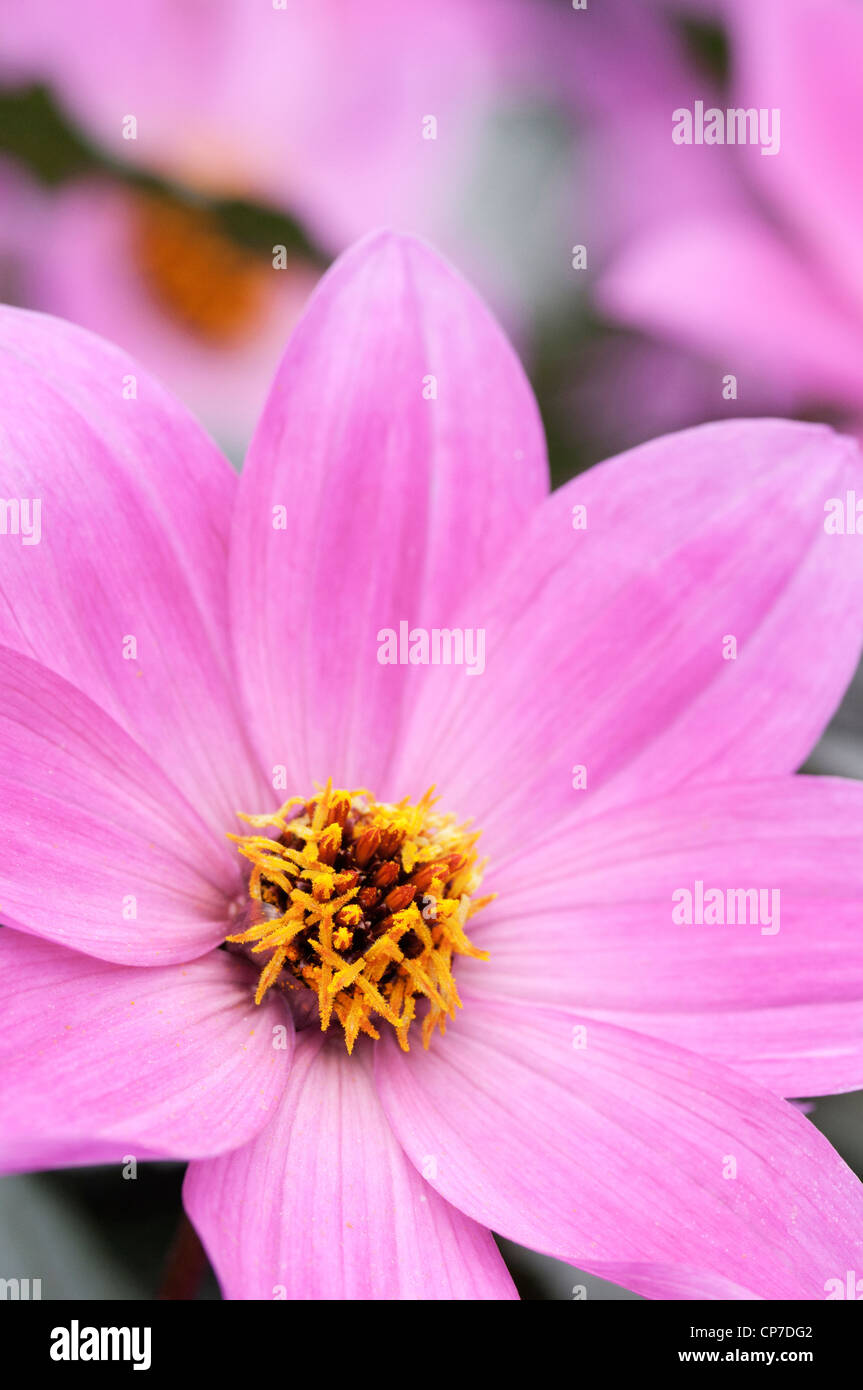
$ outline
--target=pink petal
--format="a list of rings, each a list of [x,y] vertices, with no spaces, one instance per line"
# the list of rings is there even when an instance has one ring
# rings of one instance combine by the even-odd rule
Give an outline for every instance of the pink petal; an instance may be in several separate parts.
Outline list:
[[[716,364],[714,413],[722,414],[723,373],[735,373],[741,397],[768,388],[784,394],[791,390],[798,401],[841,398],[855,404],[863,391],[863,317],[856,317],[819,276],[817,267],[806,263],[786,240],[756,214],[711,220],[694,213],[634,239],[598,286],[598,302],[612,317],[706,353]]]
[[[742,1068],[753,1079],[787,1096],[821,1094],[863,1087],[863,784],[835,779],[798,777],[679,790],[671,797],[613,811],[604,817],[556,827],[544,844],[492,872],[483,887],[500,895],[476,920],[474,937],[492,956],[488,963],[464,960],[458,978],[469,990],[579,1009]],[[759,889],[758,919],[722,925],[687,925],[671,920],[682,888],[695,897],[696,881],[723,894],[729,889]],[[778,922],[761,921],[762,905],[771,919],[778,908]]]
[[[429,1181],[447,1201],[502,1235],[653,1297],[668,1297],[669,1266],[680,1270],[680,1297],[715,1296],[717,1278],[757,1297],[823,1299],[826,1281],[860,1265],[863,1249],[863,1189],[825,1140],[795,1109],[728,1069],[666,1044],[570,1013],[464,998],[464,1012],[428,1052],[415,1047],[407,1057],[385,1039],[377,1046],[376,1083],[395,1134],[416,1166],[434,1157],[437,1174]]]
[[[233,492],[231,468],[184,412],[124,354],[69,324],[5,307],[0,312],[0,443],[4,462],[3,497],[41,502],[41,536],[35,545],[8,533],[0,547],[0,641],[37,658],[82,689],[137,738],[219,833],[234,828],[236,810],[257,810],[271,791],[254,770],[229,678],[225,586],[226,530]],[[131,378],[137,382],[137,398],[123,398]]]
[[[189,959],[218,945],[225,938],[230,899],[241,890],[238,861],[224,837],[215,838],[147,754],[97,706],[59,676],[18,653],[0,647],[0,872],[0,913],[3,921],[102,958],[128,964],[160,964]]]
[[[752,151],[746,170],[804,239],[802,254],[809,252],[826,268],[834,286],[863,321],[863,254],[859,231],[863,212],[863,171],[860,164],[858,133],[863,122],[863,93],[860,82],[860,63],[863,52],[863,15],[858,4],[846,0],[826,0],[815,9],[805,0],[766,0],[756,5],[736,2],[730,11],[736,72],[734,104],[780,109],[781,148],[779,155],[764,158]]]
[[[122,1156],[176,1158],[212,1156],[248,1142],[261,1127],[281,1096],[290,1064],[293,1035],[291,1019],[280,1000],[267,998],[258,1009],[253,1003],[254,975],[245,964],[221,951],[182,966],[136,969],[108,964],[6,928],[0,932],[0,994],[4,1024],[0,1040],[3,1082],[0,1098],[0,1162],[5,1170],[59,1166],[74,1162],[119,1161]]]
[[[825,534],[825,504],[856,485],[863,497],[863,472],[857,445],[819,425],[742,420],[700,427],[641,446],[577,478],[551,496],[503,563],[502,573],[466,605],[470,624],[486,627],[486,671],[475,680],[442,668],[424,668],[397,782],[404,792],[435,782],[447,807],[475,818],[492,859],[521,850],[534,834],[545,837],[553,820],[580,807],[587,813],[697,780],[754,777],[794,770],[816,742],[854,671],[863,635],[863,548],[851,537]],[[587,530],[572,529],[572,507],[586,506]],[[573,767],[586,767],[587,790],[573,790]],[[737,659],[723,659],[723,645],[730,634],[737,643]]]
[[[190,1164],[183,1198],[229,1299],[504,1299],[516,1297],[514,1287],[490,1234],[440,1199],[408,1162],[392,1135],[375,1093],[368,1050],[361,1046],[349,1059],[341,1043],[326,1042],[316,1030],[297,1035],[297,1051],[285,1099],[273,1121],[250,1143],[226,1157]]]
[[[231,554],[237,663],[267,764],[287,765],[300,788],[332,775],[338,784],[381,786],[398,739],[403,703],[416,686],[416,667],[380,665],[378,631],[407,622],[445,626],[463,589],[487,566],[499,563],[546,487],[544,444],[535,404],[517,359],[481,304],[445,263],[415,241],[383,233],[349,252],[326,277],[290,342],[243,473]],[[274,507],[287,508],[288,529],[274,529]],[[437,377],[438,399],[424,399],[424,379]]]

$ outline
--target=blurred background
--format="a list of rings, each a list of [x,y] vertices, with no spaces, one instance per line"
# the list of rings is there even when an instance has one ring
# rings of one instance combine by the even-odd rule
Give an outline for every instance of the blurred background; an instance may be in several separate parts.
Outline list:
[[[438,0],[427,6],[392,0],[142,0],[120,7],[108,0],[0,0],[0,299],[71,319],[123,345],[188,404],[238,467],[291,328],[324,268],[353,240],[382,225],[421,235],[446,254],[490,303],[518,348],[543,412],[555,485],[609,455],[662,433],[730,415],[779,415],[822,420],[859,435],[863,418],[863,9],[861,0],[531,0]],[[0,1180],[0,1273],[42,1274],[44,1298],[155,1298],[180,1215],[181,1165],[143,1164],[132,1189],[113,1169],[86,1169]],[[774,156],[753,145],[677,145],[672,139],[672,112],[696,103],[781,111],[781,145]],[[631,1298],[635,1296],[504,1242],[501,1248],[524,1298]],[[863,777],[863,677],[859,676],[804,771]],[[856,1172],[863,1173],[863,1095],[819,1099],[806,1110]],[[198,1296],[218,1298],[216,1281],[206,1272]]]

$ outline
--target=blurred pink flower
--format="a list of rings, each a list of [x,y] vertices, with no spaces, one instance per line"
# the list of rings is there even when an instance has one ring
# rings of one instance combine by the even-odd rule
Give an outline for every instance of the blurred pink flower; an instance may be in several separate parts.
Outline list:
[[[310,263],[288,256],[284,269],[274,269],[272,258],[236,248],[208,213],[105,179],[76,180],[42,196],[38,235],[19,256],[19,291],[24,305],[66,318],[117,342],[166,383],[201,420],[233,458],[241,459],[272,380],[285,340],[318,277]]]
[[[713,168],[720,184],[737,183],[725,206],[694,189],[691,199],[674,200],[648,226],[634,229],[598,289],[599,304],[615,318],[704,354],[738,376],[741,396],[771,396],[781,407],[838,411],[852,422],[863,416],[863,302],[860,229],[863,224],[863,172],[856,145],[863,115],[859,74],[863,51],[863,10],[852,0],[827,0],[816,9],[808,0],[725,0],[733,69],[732,93],[716,105],[780,110],[781,143],[778,155],[764,157],[758,147],[682,147],[671,144],[671,109],[683,102],[669,100],[657,116],[656,137],[665,142],[668,166]],[[652,195],[659,205],[665,200],[668,185],[660,178]]]
[[[537,247],[533,227],[548,228],[531,172],[544,162],[529,124],[521,146],[507,116],[554,99],[550,73],[571,23],[551,0],[445,0],[419,8],[394,0],[368,0],[360,6],[320,0],[311,5],[248,4],[248,0],[145,0],[120,10],[109,0],[82,0],[73,9],[59,0],[33,0],[24,8],[13,4],[7,17],[6,58],[19,82],[24,76],[47,81],[96,146],[200,192],[264,202],[296,216],[322,248],[333,254],[373,228],[385,225],[428,236],[471,267],[487,292],[515,322],[530,314],[533,288],[549,264],[548,247]],[[488,200],[484,173],[490,164],[508,198]],[[567,273],[567,229],[563,224],[558,262],[563,279]],[[484,218],[505,218],[505,226],[488,225]],[[137,122],[132,139],[127,118]]]
[[[245,0],[211,0],[206,5],[150,0],[120,11],[106,0],[85,0],[73,10],[54,0],[7,7],[0,69],[8,86],[45,80],[97,148],[201,195],[259,200],[298,217],[324,251],[334,253],[375,226],[394,225],[430,236],[471,272],[519,340],[526,342],[540,309],[570,283],[568,164],[543,129],[541,110],[555,99],[551,71],[570,18],[543,0],[442,0],[419,15],[399,0],[375,0],[358,8],[323,0],[312,6],[249,5]],[[200,235],[193,224],[147,238],[163,242],[158,276],[142,261],[142,197],[103,178],[74,183],[44,201],[44,223],[25,262],[24,297],[27,306],[60,315],[115,340],[165,381],[234,457],[242,457],[284,341],[318,271],[296,258],[289,269],[243,277],[228,265],[228,248]],[[213,313],[188,313],[201,282],[211,287]]]
[[[7,1169],[115,1160],[123,1154],[191,1159],[184,1199],[228,1297],[512,1297],[513,1287],[489,1229],[655,1297],[823,1297],[826,1281],[861,1263],[861,1187],[820,1134],[784,1097],[855,1087],[863,1081],[860,1027],[863,786],[791,775],[828,719],[855,664],[863,626],[861,550],[823,530],[824,500],[862,482],[858,448],[825,428],[762,420],[703,427],[623,454],[549,496],[542,432],[528,384],[494,321],[450,269],[415,241],[381,235],[352,250],[324,279],[291,340],[239,479],[181,409],[117,349],[65,323],[8,308],[0,313],[3,495],[41,501],[40,543],[0,542],[0,778],[3,1026],[0,1144]],[[361,1037],[352,1055],[277,989],[253,1005],[256,971],[220,948],[247,888],[227,838],[238,810],[274,812],[277,768],[303,796],[328,778],[391,801],[437,784],[442,809],[473,819],[489,862],[484,888],[497,894],[471,934],[491,959],[455,962],[463,1009],[428,1049]],[[781,888],[781,932],[674,926],[670,893],[693,879]],[[410,622],[487,630],[485,672],[378,663],[379,631]],[[726,633],[737,634],[737,660],[721,659]],[[587,769],[588,789],[573,791],[572,764]],[[124,400],[121,380],[137,373],[138,397]]]
[[[574,177],[584,188],[579,224],[589,248],[591,268],[599,270],[629,241],[693,205],[718,211],[739,195],[728,169],[700,158],[700,152],[674,145],[670,137],[672,108],[698,97],[712,97],[715,84],[698,68],[665,6],[640,0],[604,0],[584,26],[584,38],[566,49],[558,78],[579,133]]]
[[[572,178],[581,195],[571,239],[587,247],[588,273],[581,276],[593,314],[608,308],[604,293],[597,304],[596,284],[604,289],[609,274],[631,247],[649,243],[657,230],[697,209],[702,217],[727,218],[741,205],[742,195],[732,170],[708,156],[715,152],[677,146],[670,140],[671,112],[698,99],[719,100],[714,78],[699,67],[673,20],[681,9],[705,19],[701,5],[644,4],[643,0],[603,0],[584,27],[585,42],[572,48],[560,78],[578,134]],[[662,433],[714,418],[738,415],[741,408],[723,400],[720,364],[709,355],[700,361],[674,343],[657,341],[656,336],[617,333],[589,341],[585,350],[573,358],[571,381],[560,402],[573,419],[573,434],[589,457],[599,458]],[[748,391],[744,411],[752,415],[761,403],[754,391]],[[772,396],[770,410],[782,412],[784,404]],[[626,314],[611,314],[630,327]]]

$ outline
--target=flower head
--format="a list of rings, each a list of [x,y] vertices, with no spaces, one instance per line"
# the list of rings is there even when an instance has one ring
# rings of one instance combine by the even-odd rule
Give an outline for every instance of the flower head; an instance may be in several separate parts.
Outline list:
[[[230,943],[251,944],[252,954],[267,953],[256,993],[256,1003],[284,975],[300,982],[316,994],[321,1028],[325,1033],[334,1015],[343,1028],[349,1054],[360,1032],[376,1039],[380,1036],[373,1019],[391,1024],[405,1052],[418,998],[426,1004],[422,1038],[426,1047],[436,1026],[445,1033],[445,1020],[460,1005],[453,976],[453,955],[486,956],[471,945],[465,933],[468,917],[489,900],[474,896],[479,879],[474,846],[477,837],[454,823],[454,817],[434,812],[431,792],[413,806],[407,798],[397,805],[380,804],[367,792],[334,791],[329,785],[307,803],[300,796],[288,801],[276,815],[245,816],[253,825],[276,825],[276,837],[257,835],[234,837],[252,865],[248,894],[260,911],[253,925],[227,938]]]
[[[420,243],[385,233],[356,246],[324,279],[289,344],[240,478],[145,372],[133,401],[120,388],[133,363],[110,345],[60,321],[8,308],[0,314],[0,420],[7,526],[0,540],[0,996],[0,1154],[6,1169],[116,1160],[122,1154],[190,1159],[184,1200],[229,1297],[512,1297],[491,1230],[657,1297],[824,1297],[825,1282],[860,1263],[860,1184],[787,1097],[855,1087],[863,1080],[860,1028],[863,791],[858,784],[791,776],[836,705],[861,645],[863,562],[854,541],[824,531],[824,500],[860,483],[858,448],[825,428],[765,420],[705,427],[635,449],[548,495],[542,431],[528,384],[499,330],[459,277]],[[694,883],[781,891],[781,930],[677,922],[674,895]],[[486,659],[474,680],[453,659],[453,633],[484,631]],[[410,630],[405,661],[379,661],[380,632]]]

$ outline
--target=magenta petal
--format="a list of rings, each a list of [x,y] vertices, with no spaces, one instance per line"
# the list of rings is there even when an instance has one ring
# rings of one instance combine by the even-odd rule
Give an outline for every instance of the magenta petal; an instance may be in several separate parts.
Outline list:
[[[225,935],[230,901],[242,885],[228,840],[213,835],[148,755],[92,701],[50,670],[11,650],[0,649],[0,920],[102,958],[128,964],[162,964],[190,958],[218,945]]]
[[[232,547],[232,592],[237,664],[267,765],[286,765],[301,788],[332,775],[338,785],[371,785],[379,796],[397,740],[406,693],[415,689],[416,668],[378,664],[379,632],[400,622],[445,627],[461,594],[485,567],[499,563],[547,487],[544,444],[536,406],[518,361],[488,312],[450,268],[417,241],[383,233],[365,241],[342,258],[324,279],[289,344],[243,472]]]
[[[573,480],[547,500],[493,582],[470,600],[471,620],[487,628],[485,674],[457,680],[447,668],[426,668],[398,780],[406,789],[436,783],[445,804],[475,818],[492,858],[521,850],[532,830],[545,837],[553,818],[580,808],[588,815],[610,805],[660,793],[691,780],[755,777],[794,770],[810,751],[837,704],[855,668],[863,635],[863,548],[856,537],[825,534],[825,503],[855,487],[863,495],[863,467],[857,445],[821,426],[766,420],[746,420],[704,426],[643,445]],[[587,529],[573,529],[572,508],[586,506]],[[572,790],[575,766],[586,769],[587,790]],[[736,642],[736,659],[724,656],[727,637]]]
[[[730,9],[736,73],[734,105],[780,108],[781,116],[781,150],[777,156],[751,158],[747,172],[767,195],[782,220],[791,224],[796,242],[826,271],[825,280],[859,316],[863,315],[863,249],[859,230],[863,208],[863,184],[858,135],[863,119],[863,92],[860,81],[860,56],[863,49],[863,14],[856,0],[823,0],[816,12],[806,0],[759,0],[758,5],[739,0]]]
[[[227,1299],[509,1299],[517,1295],[491,1235],[441,1199],[408,1162],[394,1138],[376,1096],[369,1054],[362,1044],[350,1059],[341,1043],[326,1042],[318,1032],[298,1033],[295,1058],[284,1100],[275,1118],[252,1142],[228,1156],[190,1165],[184,1189],[185,1206],[207,1249]]]
[[[787,1096],[814,1095],[863,1087],[863,784],[839,779],[795,777],[687,789],[595,819],[559,824],[545,843],[491,872],[484,887],[499,896],[476,920],[475,940],[490,953],[490,962],[464,961],[459,976],[471,991],[577,1008],[740,1067],[755,1080]],[[722,924],[701,912],[701,924],[694,920],[696,883],[722,894]],[[678,903],[685,889],[693,906],[689,925],[672,919]],[[756,890],[757,899],[728,899],[728,890]]]
[[[123,1156],[175,1158],[210,1156],[246,1143],[261,1128],[281,1095],[290,1062],[294,1028],[279,999],[254,1006],[254,975],[245,964],[219,951],[182,966],[137,969],[108,964],[6,928],[0,932],[0,1001],[4,1024],[0,1039],[0,1164],[5,1170],[62,1166],[72,1162],[95,1162]]]
[[[386,1040],[377,1045],[376,1080],[392,1129],[416,1166],[434,1159],[433,1187],[459,1209],[502,1235],[655,1297],[667,1296],[669,1266],[686,1272],[690,1297],[714,1296],[717,1277],[759,1297],[820,1299],[829,1278],[840,1277],[863,1260],[863,1188],[823,1137],[792,1107],[731,1070],[647,1037],[568,1013],[464,997],[464,1012],[428,1052],[414,1048],[407,1057]]]
[[[0,307],[0,451],[3,461],[3,496],[41,505],[38,543],[8,534],[0,548],[0,641],[37,658],[87,693],[138,739],[218,832],[233,828],[236,810],[257,810],[270,788],[258,778],[234,700],[227,635],[226,592],[226,534],[236,482],[229,466],[196,424],[132,359],[103,341],[59,320]]]
[[[863,391],[863,322],[839,302],[811,264],[807,264],[771,225],[754,214],[714,219],[691,215],[636,238],[600,283],[599,300],[609,315],[702,352],[712,361],[731,362],[772,391],[785,394],[791,391],[796,402],[840,398],[856,406]],[[717,395],[721,386],[721,372],[716,369]]]

